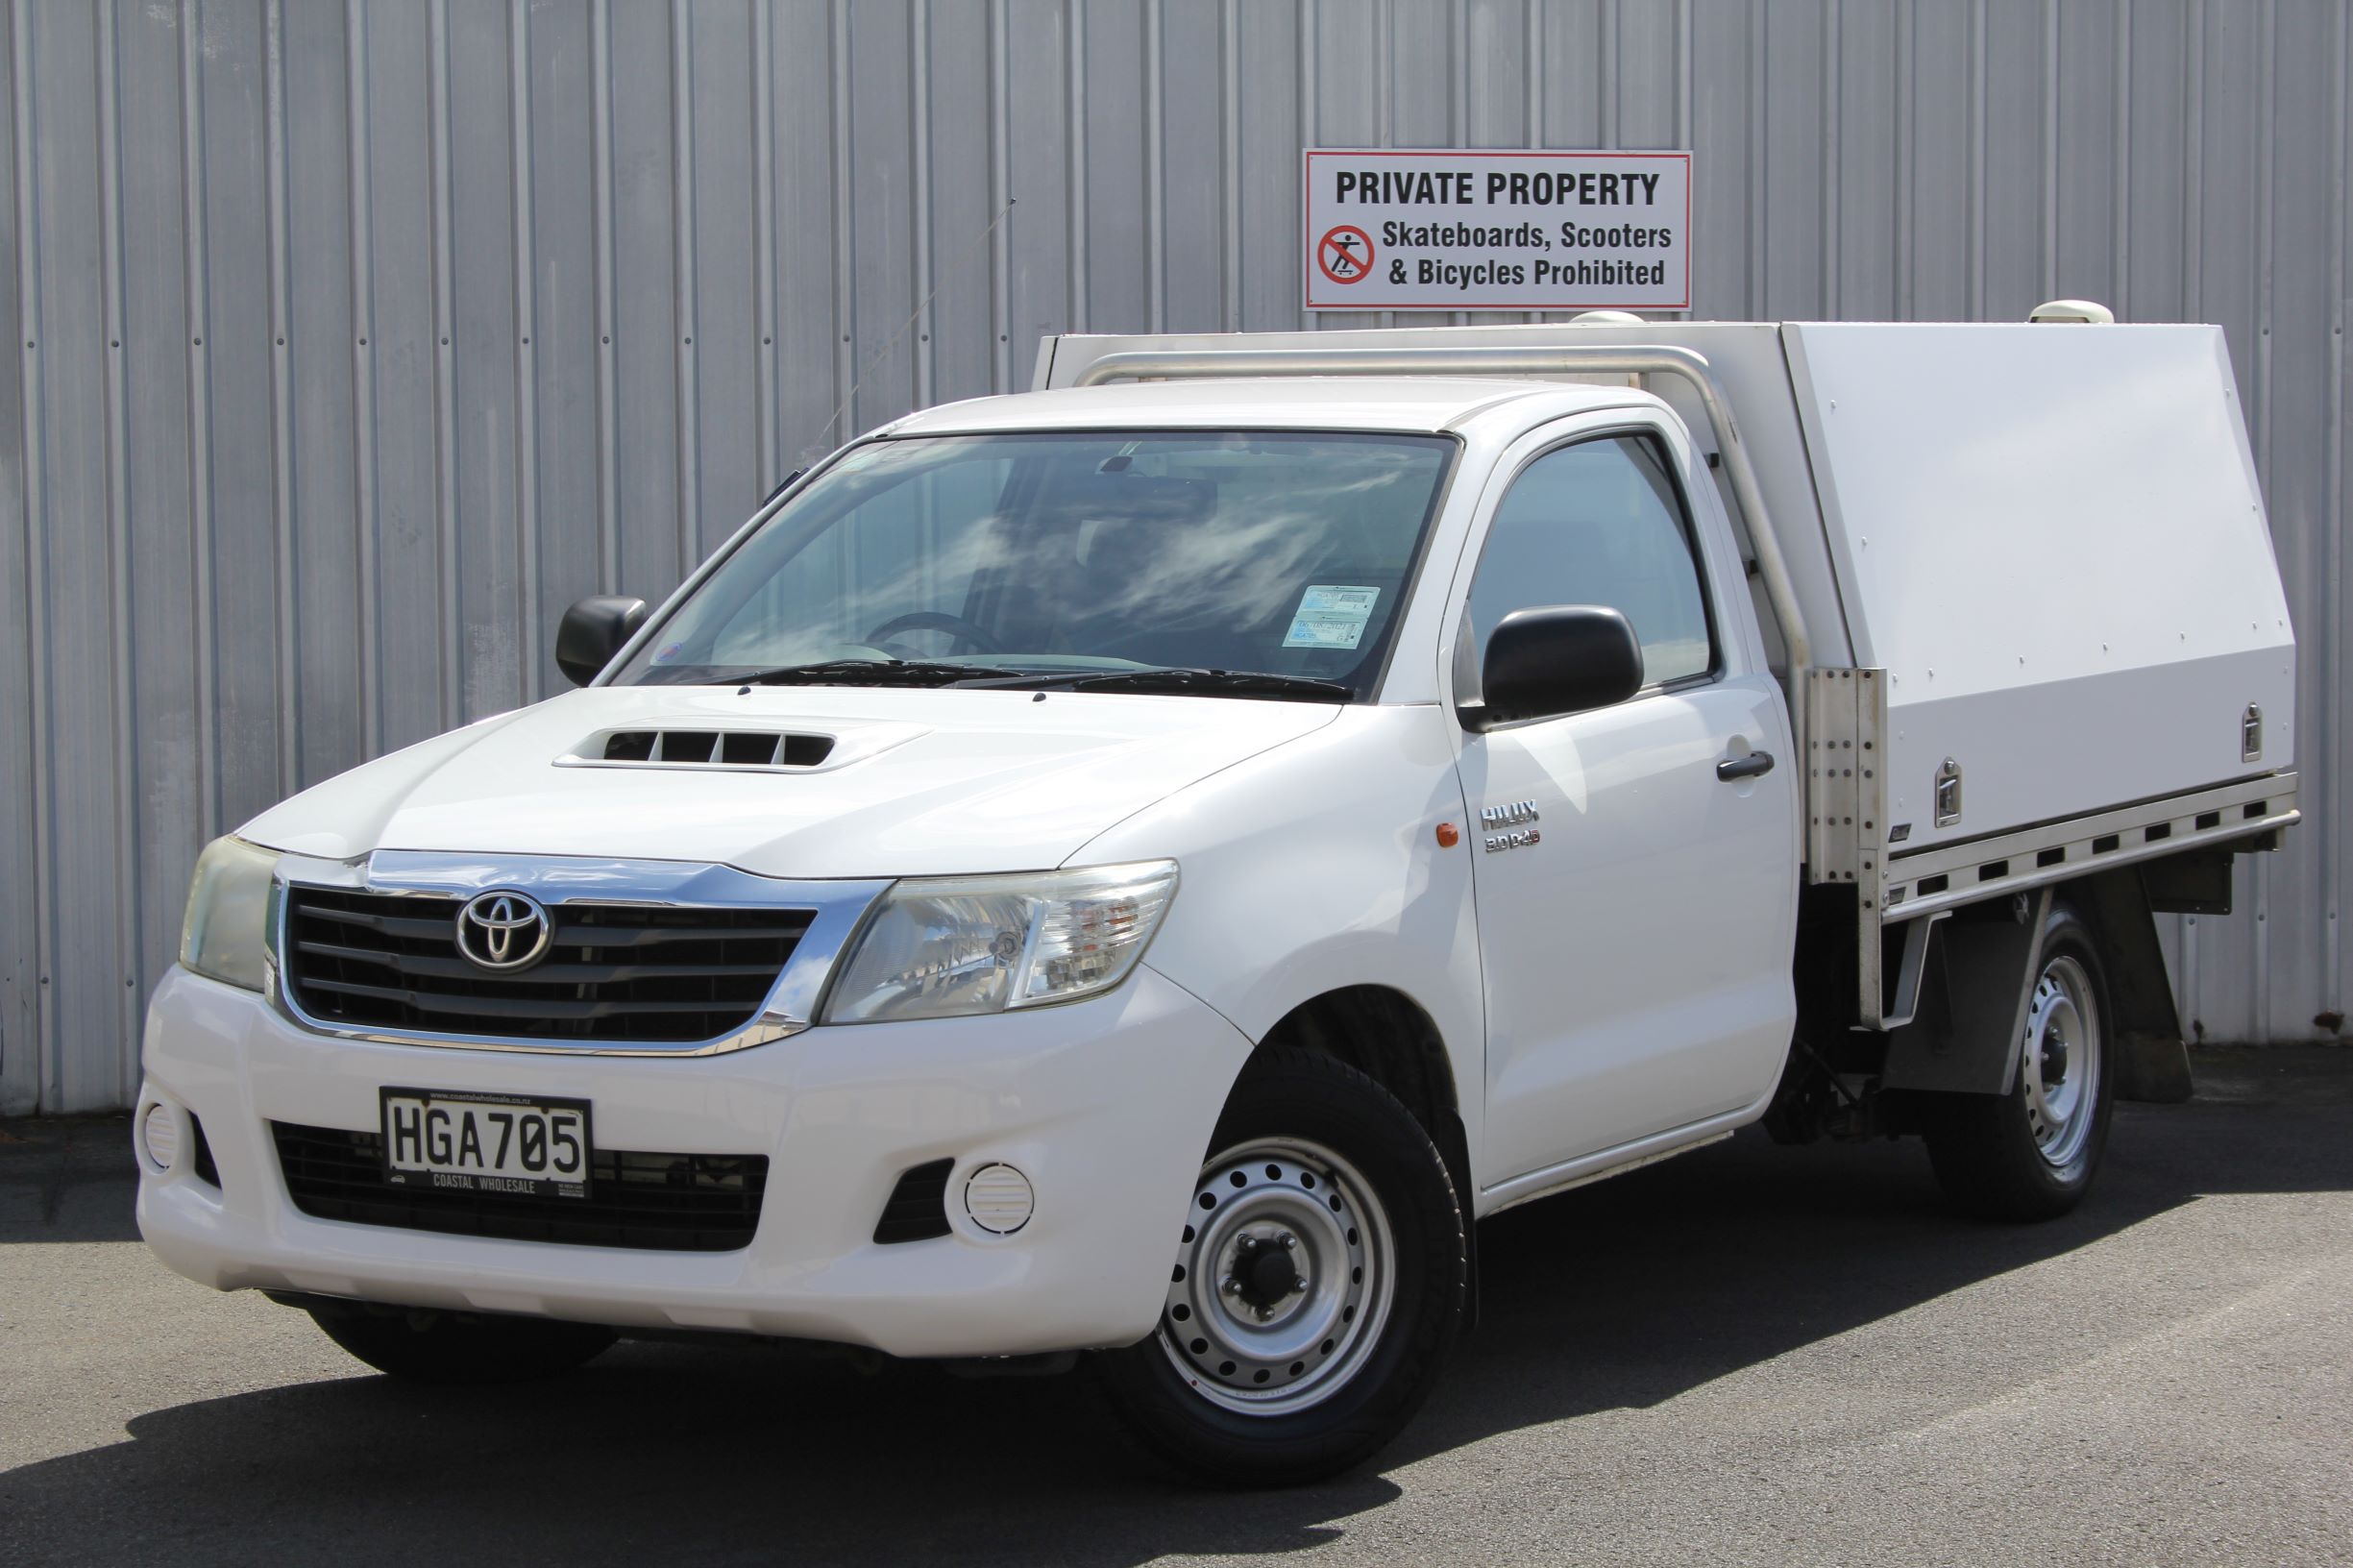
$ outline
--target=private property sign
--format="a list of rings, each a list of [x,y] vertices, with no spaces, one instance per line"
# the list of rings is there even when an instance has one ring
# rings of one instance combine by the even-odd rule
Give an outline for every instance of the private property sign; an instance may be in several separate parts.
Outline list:
[[[1691,155],[1687,152],[1535,152],[1311,148],[1305,153],[1304,298],[1308,309],[1443,310],[1684,309],[1690,306]]]

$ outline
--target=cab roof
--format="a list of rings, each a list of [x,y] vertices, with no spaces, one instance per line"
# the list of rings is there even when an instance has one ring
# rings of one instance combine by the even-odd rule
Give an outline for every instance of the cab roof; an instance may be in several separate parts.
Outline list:
[[[1549,380],[1458,378],[1301,377],[1132,382],[981,398],[925,409],[888,426],[884,433],[899,436],[1119,428],[1286,429],[1439,433],[1502,404],[1536,395],[1565,400],[1569,409],[1621,405],[1630,400],[1627,388]]]

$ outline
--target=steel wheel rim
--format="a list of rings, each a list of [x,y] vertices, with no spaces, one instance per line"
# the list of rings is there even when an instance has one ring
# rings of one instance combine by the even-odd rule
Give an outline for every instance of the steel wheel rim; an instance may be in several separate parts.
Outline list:
[[[2091,1135],[2103,1067],[2099,1015],[2089,973],[2076,959],[2062,955],[2048,961],[2035,986],[2024,1034],[2021,1073],[2030,1131],[2046,1163],[2062,1170],[2076,1162]]]
[[[1260,1416],[1285,1416],[1336,1396],[1360,1371],[1378,1343],[1395,1296],[1396,1269],[1390,1226],[1370,1184],[1354,1165],[1326,1147],[1295,1139],[1258,1139],[1216,1154],[1204,1165],[1183,1234],[1159,1330],[1160,1344],[1182,1378],[1203,1398],[1229,1410]],[[1298,1283],[1295,1290],[1276,1290],[1285,1266]]]

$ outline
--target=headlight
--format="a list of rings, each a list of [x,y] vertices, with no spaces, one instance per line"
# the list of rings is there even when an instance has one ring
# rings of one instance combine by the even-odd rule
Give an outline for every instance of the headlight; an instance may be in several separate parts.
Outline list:
[[[257,991],[263,989],[268,914],[277,854],[231,836],[212,840],[197,861],[185,913],[180,955],[180,964],[192,971],[228,984]]]
[[[825,1022],[842,1023],[965,1016],[1072,1000],[1112,990],[1124,979],[1145,947],[1177,888],[1177,865],[1169,860],[1013,876],[902,880],[889,892],[845,966],[825,1009]]]

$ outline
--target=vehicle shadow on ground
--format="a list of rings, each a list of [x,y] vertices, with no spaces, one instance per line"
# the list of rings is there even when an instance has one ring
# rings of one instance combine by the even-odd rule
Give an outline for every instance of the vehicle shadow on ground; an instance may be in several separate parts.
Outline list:
[[[1229,1494],[1193,1489],[1163,1474],[1120,1438],[1086,1378],[968,1382],[903,1363],[866,1375],[836,1357],[761,1347],[627,1343],[575,1378],[521,1389],[422,1391],[369,1375],[194,1402],[133,1419],[129,1441],[0,1476],[0,1517],[31,1517],[87,1560],[249,1561],[264,1553],[346,1562],[920,1560],[1139,1563],[1167,1553],[1260,1555],[1317,1546],[1403,1493],[1377,1471],[1289,1493]],[[2353,1103],[2242,1106],[2223,1098],[2185,1108],[2122,1107],[2101,1188],[2080,1213],[2044,1227],[2007,1228],[1960,1220],[1944,1210],[1917,1144],[1780,1150],[1752,1134],[1666,1164],[1515,1211],[1483,1226],[1484,1315],[1416,1426],[1377,1463],[1385,1471],[1514,1429],[1558,1425],[1564,1469],[1577,1464],[1579,1418],[1670,1399],[1730,1373],[2106,1237],[2206,1193],[2353,1189]]]

